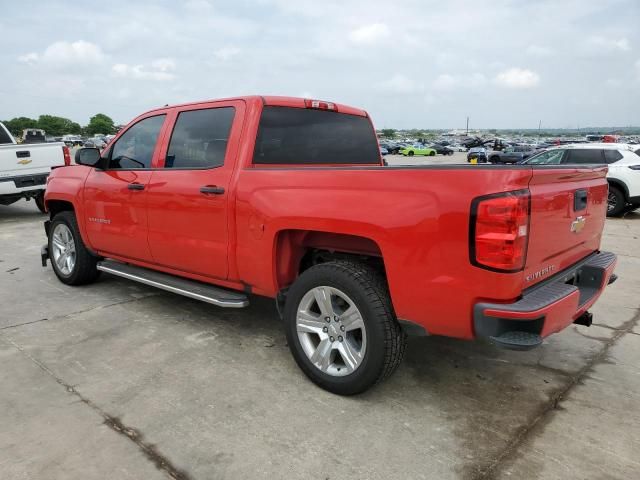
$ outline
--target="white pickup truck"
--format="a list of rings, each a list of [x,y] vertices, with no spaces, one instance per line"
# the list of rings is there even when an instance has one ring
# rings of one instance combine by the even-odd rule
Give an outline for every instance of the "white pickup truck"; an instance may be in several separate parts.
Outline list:
[[[47,178],[53,168],[71,164],[69,148],[63,143],[18,144],[5,126],[0,122],[0,205],[9,205],[23,198],[29,200],[33,198],[38,208],[44,213],[44,194]]]

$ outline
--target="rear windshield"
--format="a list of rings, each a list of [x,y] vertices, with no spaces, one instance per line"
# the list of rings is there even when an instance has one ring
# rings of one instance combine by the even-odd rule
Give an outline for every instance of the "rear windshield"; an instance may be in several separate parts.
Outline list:
[[[5,130],[0,125],[0,144],[11,144],[12,142],[11,138]]]
[[[254,164],[379,164],[381,160],[376,137],[369,118],[330,111],[285,107],[267,106],[263,109],[253,159]]]

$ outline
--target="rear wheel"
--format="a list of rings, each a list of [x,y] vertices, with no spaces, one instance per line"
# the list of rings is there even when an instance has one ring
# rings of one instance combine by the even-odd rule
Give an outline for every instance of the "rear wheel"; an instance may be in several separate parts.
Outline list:
[[[414,154],[414,152],[413,151],[409,151],[408,154],[408,156],[413,156]]]
[[[37,207],[42,213],[46,213],[46,211],[44,199],[44,191],[41,191],[34,199],[35,203]]]
[[[54,272],[60,281],[69,285],[79,285],[91,283],[100,275],[96,267],[98,258],[91,254],[84,245],[78,227],[74,213],[70,211],[63,211],[54,216],[50,226],[48,242],[48,250]]]
[[[364,391],[393,373],[401,362],[406,347],[406,337],[395,318],[384,278],[375,269],[363,264],[346,261],[334,261],[311,267],[300,275],[287,294],[284,316],[289,347],[297,363],[310,380],[328,391],[343,395],[353,395]]]
[[[429,154],[429,156],[435,156],[436,152],[434,151],[430,151]]]
[[[611,217],[615,217],[620,215],[624,212],[626,205],[625,197],[621,190],[615,186],[609,185],[607,216]]]

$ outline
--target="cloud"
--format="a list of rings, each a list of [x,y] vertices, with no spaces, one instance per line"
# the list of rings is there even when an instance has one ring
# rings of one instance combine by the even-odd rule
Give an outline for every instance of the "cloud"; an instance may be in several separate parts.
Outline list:
[[[526,54],[537,57],[547,57],[551,56],[554,52],[554,50],[548,47],[533,44],[526,48]]]
[[[375,23],[366,25],[351,31],[349,34],[349,39],[354,43],[364,45],[370,45],[375,44],[385,39],[390,36],[390,30],[386,24],[380,23]]]
[[[46,48],[42,57],[43,61],[54,63],[64,63],[66,64],[78,62],[87,63],[100,63],[104,57],[102,51],[98,45],[82,40],[74,42],[61,41],[53,43]]]
[[[474,73],[457,75],[447,74],[442,74],[437,77],[436,78],[433,83],[433,87],[438,90],[452,90],[458,88],[477,88],[486,84],[487,80],[484,74],[475,71]]]
[[[160,58],[151,62],[150,66],[140,65],[131,65],[119,63],[112,66],[112,75],[116,77],[156,81],[170,81],[174,79],[175,62],[171,59],[167,58]]]
[[[601,51],[611,52],[614,51],[626,52],[631,50],[630,44],[627,38],[620,38],[618,39],[600,36],[590,36],[587,42],[590,47],[598,49]]]
[[[239,54],[241,50],[239,48],[231,46],[227,46],[218,49],[213,52],[214,56],[218,59],[222,61],[226,61]]]
[[[32,53],[25,54],[18,57],[18,61],[22,63],[25,63],[31,65],[37,63],[40,57],[36,52],[30,52]]]
[[[393,76],[385,81],[379,83],[375,86],[380,90],[386,92],[403,94],[412,93],[421,89],[422,87],[413,80],[402,74],[393,74]]]
[[[540,77],[539,74],[531,70],[518,68],[511,68],[499,73],[498,73],[494,80],[496,84],[507,88],[518,89],[523,89],[532,88],[538,85],[540,81]]]
[[[636,77],[639,81],[640,79],[640,59],[635,62],[635,67]]]

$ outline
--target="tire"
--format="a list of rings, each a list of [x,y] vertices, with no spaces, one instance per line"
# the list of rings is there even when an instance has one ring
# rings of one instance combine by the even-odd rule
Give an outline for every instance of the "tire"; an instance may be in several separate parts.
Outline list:
[[[499,157],[495,156],[491,156],[493,157],[490,157],[488,161],[491,163],[498,163],[499,159]]]
[[[40,211],[42,214],[47,213],[46,210],[44,199],[44,191],[41,191],[34,199],[35,203],[37,207]]]
[[[429,156],[435,156],[436,152],[435,151],[431,151],[430,153],[429,151]]]
[[[626,205],[626,200],[623,193],[620,189],[613,185],[609,185],[609,186],[607,217],[615,217],[619,216],[624,212]]]
[[[60,281],[68,285],[81,285],[91,283],[97,279],[100,273],[96,267],[98,259],[88,251],[83,242],[79,231],[75,214],[70,211],[64,211],[55,215],[50,225],[48,243],[49,254],[54,272]],[[69,251],[69,247],[73,247],[72,255],[65,255],[59,246],[59,241],[68,239],[72,237],[66,243],[65,251]],[[57,256],[71,259],[68,264],[63,260],[60,265],[56,259]],[[58,241],[54,243],[54,237]]]
[[[287,296],[284,313],[285,326],[289,346],[295,361],[308,378],[323,389],[339,395],[353,395],[363,392],[392,374],[401,362],[406,346],[406,337],[395,317],[384,277],[374,269],[364,264],[348,261],[334,261],[314,266],[303,272],[290,288]],[[318,291],[321,298],[331,297],[331,302],[322,306],[317,300]],[[346,350],[351,353],[351,362],[341,353]],[[349,310],[353,311],[351,315],[343,315]]]
[[[408,156],[414,156],[414,152],[413,151],[409,151],[408,154]]]

